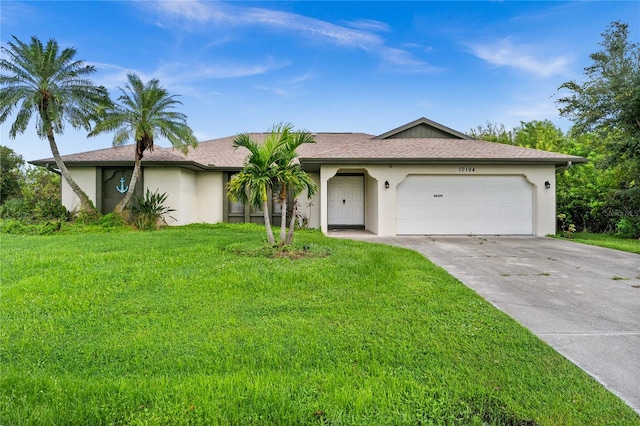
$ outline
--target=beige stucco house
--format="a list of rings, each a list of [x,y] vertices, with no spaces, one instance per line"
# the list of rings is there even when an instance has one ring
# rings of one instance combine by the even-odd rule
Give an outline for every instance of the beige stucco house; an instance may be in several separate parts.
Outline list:
[[[421,118],[378,136],[362,133],[313,133],[316,143],[299,147],[299,162],[318,184],[319,192],[313,199],[300,198],[299,208],[311,227],[320,227],[323,232],[342,227],[365,229],[382,236],[405,235],[531,235],[542,236],[556,232],[556,171],[587,161],[580,157],[477,140],[425,118]],[[262,212],[227,199],[224,186],[242,167],[247,151],[243,149],[233,150],[233,136],[202,142],[186,155],[172,149],[157,147],[143,158],[142,188],[168,193],[167,205],[176,210],[169,224],[262,221]],[[111,211],[126,189],[133,167],[133,149],[131,145],[63,156],[69,171],[103,214]],[[63,204],[72,211],[79,202],[64,181],[62,192]],[[52,158],[31,162],[41,166],[54,165]],[[273,205],[273,223],[279,223],[279,205]],[[251,136],[259,141],[265,134],[255,133]]]

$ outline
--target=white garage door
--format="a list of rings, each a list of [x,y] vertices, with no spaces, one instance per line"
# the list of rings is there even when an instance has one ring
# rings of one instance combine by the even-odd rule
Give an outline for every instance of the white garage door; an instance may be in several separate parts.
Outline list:
[[[486,176],[410,175],[397,188],[397,235],[533,235],[533,194],[532,187],[523,176]]]

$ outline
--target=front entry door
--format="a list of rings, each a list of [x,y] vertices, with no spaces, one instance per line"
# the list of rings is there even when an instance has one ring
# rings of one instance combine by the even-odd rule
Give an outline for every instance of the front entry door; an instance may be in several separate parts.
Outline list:
[[[364,226],[364,176],[342,176],[338,175],[330,179],[327,186],[328,194],[328,225],[353,225]]]

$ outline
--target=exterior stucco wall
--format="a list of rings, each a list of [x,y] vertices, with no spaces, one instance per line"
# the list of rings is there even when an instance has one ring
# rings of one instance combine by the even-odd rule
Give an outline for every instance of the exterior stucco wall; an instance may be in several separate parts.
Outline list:
[[[340,166],[321,166],[320,171],[320,182],[319,186],[320,202],[320,223],[321,231],[326,234],[328,231],[328,180],[337,174],[340,169]],[[365,214],[366,217],[366,211]]]
[[[378,193],[384,189],[384,182],[379,181],[367,174],[365,174],[365,229],[378,234]]]
[[[97,184],[96,167],[68,167],[69,172],[74,180],[87,195],[92,202],[97,206]],[[80,205],[80,201],[64,178],[62,178],[61,190],[62,204],[70,211],[75,211],[79,209]]]
[[[223,204],[225,201],[225,195],[223,179],[223,172],[198,172],[196,175],[196,181],[195,185],[196,191],[196,214],[192,221],[200,223],[215,223],[222,222],[224,217]]]
[[[315,196],[310,199],[305,191],[298,196],[298,213],[304,215],[308,220],[308,228],[320,228],[320,199],[319,194],[320,190],[317,191]],[[308,174],[318,186],[320,189],[320,175],[317,173],[308,173]]]
[[[413,166],[409,165],[377,165],[355,164],[351,166],[321,166],[320,179],[321,194],[327,194],[327,181],[338,172],[359,171],[365,170],[369,177],[367,181],[377,180],[377,200],[372,201],[370,191],[364,192],[368,199],[365,204],[365,217],[371,219],[377,212],[377,232],[369,221],[366,228],[382,236],[396,236],[396,188],[409,175],[517,175],[524,176],[532,186],[533,192],[533,232],[537,237],[555,233],[556,217],[555,182],[555,167],[551,165],[479,165],[469,164]],[[323,232],[327,233],[327,197],[323,196],[321,200],[321,228]],[[546,180],[552,186],[548,189],[544,188]],[[384,188],[384,181],[389,181],[389,189]],[[471,169],[473,172],[462,171]]]
[[[197,222],[196,218],[198,214],[197,209],[196,175],[196,172],[186,169],[180,169],[180,203],[177,209],[180,213],[180,218],[178,224],[182,225]]]
[[[144,167],[144,184],[143,193],[148,189],[152,192],[167,193],[167,199],[164,206],[177,210],[169,214],[174,218],[165,217],[166,222],[170,225],[180,225],[184,224],[182,218],[186,216],[182,204],[182,178],[181,169],[176,167]]]
[[[365,228],[381,236],[396,236],[396,188],[409,175],[523,175],[532,186],[533,194],[533,234],[539,236],[555,233],[556,219],[556,190],[555,169],[554,165],[480,165],[468,164],[416,166],[355,164],[346,166],[322,166],[320,172],[309,174],[319,186],[319,193],[310,200],[304,193],[299,196],[299,212],[304,214],[310,219],[309,226],[327,232],[327,181],[339,172],[354,173],[365,173]],[[224,219],[224,199],[223,172],[197,172],[177,167],[144,167],[144,189],[168,194],[166,205],[177,210],[170,215],[176,219],[166,218],[169,225],[181,225],[198,222],[215,223]],[[75,180],[96,205],[97,199],[97,176],[95,167],[73,167],[69,170]],[[79,201],[63,178],[62,185],[62,201],[66,208],[73,211],[79,207]],[[462,166],[470,166],[473,172],[460,171]],[[546,189],[544,183],[548,181],[552,187]],[[389,181],[389,190],[384,187],[385,181]]]

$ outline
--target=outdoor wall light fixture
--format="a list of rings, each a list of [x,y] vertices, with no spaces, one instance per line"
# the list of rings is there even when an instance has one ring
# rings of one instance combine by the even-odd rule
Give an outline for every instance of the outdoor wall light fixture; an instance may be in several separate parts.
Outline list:
[[[551,185],[549,181],[545,181],[545,187],[546,189],[550,189]]]
[[[385,187],[385,189],[389,189],[390,185],[388,181],[385,181],[384,185]]]

